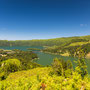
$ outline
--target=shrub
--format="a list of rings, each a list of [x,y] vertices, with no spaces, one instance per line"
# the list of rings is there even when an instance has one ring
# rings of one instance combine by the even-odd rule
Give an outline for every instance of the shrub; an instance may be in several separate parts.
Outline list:
[[[56,60],[55,58],[52,65],[53,71],[54,73],[58,75],[63,75],[63,67],[61,62],[56,58]]]
[[[0,73],[2,73],[1,76],[2,79],[7,77],[7,76],[9,73],[19,71],[21,66],[21,62],[17,59],[10,59],[6,60],[2,62],[0,70],[1,70]],[[4,74],[3,75],[3,73],[4,73]]]
[[[74,73],[70,76],[72,77],[66,78],[63,76],[52,75],[53,76],[48,75],[51,70],[51,67],[44,67],[42,68],[38,67],[40,68],[36,68],[29,70],[25,71],[21,71],[13,73],[10,74],[6,80],[0,81],[0,90],[90,90],[90,78],[86,77],[82,80],[82,79],[81,75],[76,72],[72,72]]]
[[[52,64],[52,69],[54,70],[50,73],[50,75],[54,73],[54,74],[57,74],[57,75],[62,75],[62,76],[69,77],[72,74],[72,71],[73,71],[73,66],[72,66],[72,62],[70,60],[64,61],[63,59],[58,59],[58,58],[54,59],[53,64]],[[69,72],[69,73],[68,72]],[[68,73],[68,74],[67,73]]]

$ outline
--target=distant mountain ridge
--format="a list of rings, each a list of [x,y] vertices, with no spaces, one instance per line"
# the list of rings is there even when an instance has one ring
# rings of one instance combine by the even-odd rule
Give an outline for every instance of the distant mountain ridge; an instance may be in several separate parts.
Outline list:
[[[12,41],[6,40],[0,40],[0,46],[54,46],[54,45],[58,46],[63,44],[66,43],[70,42],[74,40],[76,42],[80,41],[78,42],[83,41],[90,41],[90,35],[86,35],[88,36],[81,36],[67,37],[58,38],[50,39],[43,39],[29,40],[16,40],[14,41],[10,40]]]

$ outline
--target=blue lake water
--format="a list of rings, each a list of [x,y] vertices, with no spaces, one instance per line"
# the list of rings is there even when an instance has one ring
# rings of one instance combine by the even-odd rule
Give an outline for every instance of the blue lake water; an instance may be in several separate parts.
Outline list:
[[[48,65],[52,65],[50,64],[54,61],[52,60],[57,57],[58,58],[63,58],[65,60],[71,60],[72,63],[75,68],[75,65],[74,60],[77,60],[77,58],[71,57],[66,57],[58,55],[50,54],[37,51],[33,51],[36,53],[37,53],[39,59],[36,60],[37,63],[45,66]],[[0,49],[4,49],[8,50],[17,49],[24,50],[24,51],[28,49],[26,48],[36,48],[40,49],[44,48],[40,46],[35,47],[37,46],[14,46],[10,47],[9,46],[5,47],[0,47]],[[90,60],[86,60],[87,65],[87,69],[90,75]]]

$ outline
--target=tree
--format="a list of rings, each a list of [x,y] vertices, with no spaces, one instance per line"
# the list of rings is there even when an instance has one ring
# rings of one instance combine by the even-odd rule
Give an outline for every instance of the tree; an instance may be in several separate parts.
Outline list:
[[[81,48],[83,47],[78,47],[80,48],[77,48],[76,52],[77,50],[77,56],[78,58],[76,70],[80,75],[81,73],[81,75],[83,79],[85,75],[87,75],[88,71],[87,73],[87,68],[85,60],[85,54],[86,56],[84,49]]]
[[[0,75],[1,73],[0,77],[1,79],[5,79],[11,72],[15,72],[20,70],[21,68],[21,62],[17,59],[10,59],[3,61],[0,68]]]
[[[54,73],[61,76],[62,74],[62,76],[66,76],[67,77],[66,73],[68,73],[68,71],[70,76],[72,73],[73,68],[72,63],[70,60],[65,61],[62,59],[55,58],[52,65],[53,71]]]
[[[67,65],[67,69],[73,70],[73,66],[71,61],[69,60],[68,59],[66,63]]]
[[[62,64],[58,58],[55,58],[52,65],[53,71],[55,74],[59,75],[63,75],[64,73],[64,72]]]

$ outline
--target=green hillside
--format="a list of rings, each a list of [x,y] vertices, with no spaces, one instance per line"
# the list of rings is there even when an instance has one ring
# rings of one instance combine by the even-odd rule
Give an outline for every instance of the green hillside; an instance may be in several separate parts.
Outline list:
[[[51,46],[58,45],[56,46],[60,45],[63,45],[64,43],[73,42],[74,39],[74,42],[78,42],[81,41],[79,42],[85,41],[83,42],[88,41],[90,40],[90,35],[87,36],[82,36],[78,37],[80,36],[76,37],[66,37],[51,39],[45,39],[37,40],[39,39],[35,40],[20,40],[12,41],[4,40],[0,40],[0,46]]]
[[[45,46],[45,48],[40,51],[46,52],[63,55],[77,56],[78,58],[79,59],[75,61],[76,65],[74,70],[73,67],[71,60],[66,60],[55,58],[50,66],[45,67],[38,64],[32,61],[34,61],[37,57],[38,59],[37,54],[31,51],[13,50],[0,50],[0,90],[90,90],[90,75],[88,75],[87,67],[86,64],[85,60],[86,56],[90,56],[90,34],[89,36],[73,37],[61,38],[42,40],[33,40],[15,41],[0,41],[0,46],[28,46]],[[36,50],[35,47],[34,50]]]
[[[84,37],[84,39],[73,39],[58,46],[55,45],[54,46],[48,47],[42,50],[43,52],[55,53],[55,54],[59,54],[63,56],[76,56],[77,50],[78,48],[82,48],[84,51],[87,57],[87,54],[89,54],[90,53],[90,41],[89,41],[89,37],[88,38],[86,36],[85,37],[84,36],[80,38],[83,38]],[[89,57],[90,57],[90,54]],[[86,38],[87,38],[87,39]]]

